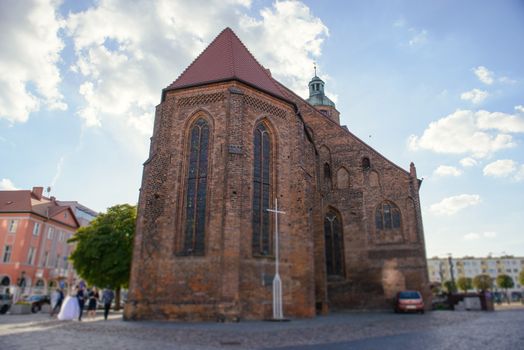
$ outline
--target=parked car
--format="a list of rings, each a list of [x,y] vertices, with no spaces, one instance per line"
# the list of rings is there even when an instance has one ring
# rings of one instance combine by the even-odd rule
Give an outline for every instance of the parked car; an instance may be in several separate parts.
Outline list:
[[[0,314],[5,314],[10,308],[12,304],[12,302],[11,295],[7,294],[0,294]]]
[[[26,298],[25,301],[29,302],[31,305],[31,309],[32,313],[36,313],[40,311],[41,311],[43,305],[48,304],[46,305],[50,305],[50,297],[47,295],[31,295]]]
[[[408,290],[406,291],[402,291],[397,293],[395,300],[394,310],[396,313],[401,312],[417,312],[424,313],[424,304],[422,296],[419,291],[414,291]]]

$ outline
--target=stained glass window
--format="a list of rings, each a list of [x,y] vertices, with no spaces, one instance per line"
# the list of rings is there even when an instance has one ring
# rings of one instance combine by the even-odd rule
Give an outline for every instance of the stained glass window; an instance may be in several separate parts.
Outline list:
[[[254,166],[253,189],[253,214],[252,218],[253,230],[253,238],[252,245],[253,255],[260,256],[266,256],[271,254],[272,250],[272,244],[270,232],[270,213],[266,210],[270,207],[271,187],[271,144],[268,130],[265,124],[261,123],[255,128],[254,135]]]
[[[344,276],[344,270],[343,263],[344,265],[343,238],[341,221],[338,215],[333,211],[329,211],[326,215],[324,219],[325,252],[327,273],[328,276]]]
[[[206,199],[208,163],[209,129],[208,123],[203,119],[198,119],[193,125],[190,132],[189,141],[188,168],[186,196],[185,235],[183,249],[183,253],[189,255],[204,255],[205,227]]]
[[[375,218],[376,228],[379,230],[384,230],[399,229],[401,226],[401,217],[400,210],[397,206],[390,202],[384,202],[378,206],[375,213]]]

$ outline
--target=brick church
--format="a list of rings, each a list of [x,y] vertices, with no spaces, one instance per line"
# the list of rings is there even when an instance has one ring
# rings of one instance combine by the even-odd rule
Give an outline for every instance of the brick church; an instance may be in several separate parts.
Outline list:
[[[265,209],[273,208],[275,198],[281,211],[286,211],[278,219],[280,266],[284,316],[294,318],[312,317],[334,310],[391,308],[392,299],[398,290],[412,289],[421,290],[429,302],[429,294],[424,239],[419,197],[420,182],[413,164],[406,170],[394,164],[341,125],[335,104],[324,94],[325,83],[315,75],[309,84],[309,98],[305,100],[273,78],[269,70],[260,65],[231,29],[225,28],[174,82],[162,91],[161,103],[157,106],[149,157],[144,165],[129,295],[124,315],[125,319],[211,320],[266,319],[272,316],[272,282],[275,271],[275,215]]]

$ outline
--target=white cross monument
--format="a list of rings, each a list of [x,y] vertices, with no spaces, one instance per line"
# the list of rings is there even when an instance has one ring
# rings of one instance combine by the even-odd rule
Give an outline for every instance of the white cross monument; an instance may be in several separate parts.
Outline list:
[[[275,197],[275,205],[274,209],[266,209],[267,211],[275,213],[275,260],[276,258],[275,267],[275,276],[273,282],[273,320],[283,320],[282,292],[282,288],[281,281],[279,274],[279,244],[278,221],[278,214],[285,214],[285,212],[278,210],[277,200]]]

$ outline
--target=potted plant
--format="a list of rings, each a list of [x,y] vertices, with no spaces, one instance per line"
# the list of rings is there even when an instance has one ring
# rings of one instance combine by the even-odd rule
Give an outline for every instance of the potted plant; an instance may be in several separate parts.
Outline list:
[[[25,301],[19,301],[12,305],[12,306],[10,310],[11,314],[30,314],[31,312],[31,304]]]

